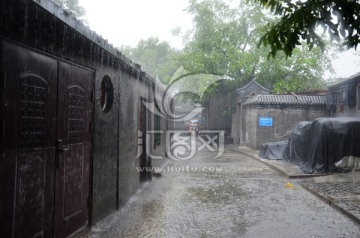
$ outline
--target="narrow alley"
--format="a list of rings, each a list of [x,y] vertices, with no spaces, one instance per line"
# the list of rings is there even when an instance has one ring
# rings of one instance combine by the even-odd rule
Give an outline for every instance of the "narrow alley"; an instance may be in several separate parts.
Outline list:
[[[324,36],[319,36],[310,42],[286,23],[280,32],[292,31],[279,38],[265,32],[267,26],[276,26],[278,20],[261,10],[265,1],[220,0],[140,1],[29,0],[0,0],[0,238],[101,238],[121,238],[156,237],[162,238],[223,237],[267,238],[360,237],[360,74],[357,63],[355,74],[337,75],[335,70],[352,64],[348,55],[341,63],[333,61],[340,52],[334,43],[326,51],[310,50]],[[360,1],[337,1],[324,11],[327,1],[304,1],[296,4],[314,6],[309,16],[294,22],[321,18],[307,25],[310,39],[315,27],[329,21],[329,31],[334,29],[329,17],[339,10],[359,24],[349,24],[339,21],[340,38],[348,36],[353,49],[360,41],[360,18],[353,19],[360,10]],[[276,12],[290,13],[277,0]],[[261,157],[262,147],[270,151],[271,159]],[[123,41],[126,37],[134,37],[130,45]],[[352,32],[357,33],[358,41],[353,41]],[[166,32],[172,39],[161,36]],[[291,46],[278,47],[285,42]],[[117,34],[114,38],[105,32]],[[275,57],[278,50],[283,52]]]
[[[291,180],[291,186],[287,185],[290,181],[260,162],[241,154],[226,149],[222,157],[211,159],[214,152],[202,151],[190,160],[182,161],[168,160],[162,169],[161,174],[155,177],[153,181],[147,184],[119,211],[109,216],[93,226],[83,237],[212,237],[294,237],[359,237],[360,227],[342,214],[302,188],[297,180]]]

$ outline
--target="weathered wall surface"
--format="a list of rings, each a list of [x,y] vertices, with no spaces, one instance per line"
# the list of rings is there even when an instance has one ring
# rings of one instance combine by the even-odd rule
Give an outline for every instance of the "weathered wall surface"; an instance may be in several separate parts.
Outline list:
[[[291,132],[293,128],[298,122],[303,121],[311,121],[315,119],[320,117],[324,117],[328,116],[328,112],[325,108],[325,106],[321,107],[310,106],[308,107],[298,107],[290,106],[286,107],[262,106],[255,106],[249,107],[249,106],[244,108],[245,114],[245,122],[246,126],[245,139],[245,145],[251,148],[260,149],[263,143],[269,142],[273,142],[287,139]],[[259,117],[269,117],[273,118],[273,126],[269,127],[263,127],[259,126]]]
[[[231,110],[233,110],[234,104],[230,94],[226,91],[223,95],[221,92],[217,92],[216,95],[212,96],[204,105],[206,109],[203,112],[204,118],[205,118],[203,123],[206,130],[221,130],[225,131],[225,140],[227,144],[231,138],[231,128],[232,120]]]
[[[232,116],[231,136],[233,139],[234,144],[239,144],[243,147],[245,145],[246,129],[246,124],[244,119],[245,113],[243,116],[243,106],[246,101],[251,98],[255,96],[260,94],[264,95],[268,95],[270,91],[259,84],[253,79],[242,87],[235,90],[235,111]]]
[[[139,112],[142,98],[150,103],[153,98],[153,80],[143,72],[139,66],[133,63],[118,52],[104,40],[51,2],[47,1],[16,0],[12,1],[1,0],[0,5],[1,12],[0,19],[0,39],[10,41],[60,61],[66,61],[93,71],[94,75],[92,82],[93,94],[93,127],[88,129],[93,131],[91,178],[90,185],[92,189],[91,215],[93,223],[106,216],[123,204],[141,187],[140,176],[137,168],[141,162],[137,157],[138,149]],[[105,112],[101,106],[100,100],[102,92],[102,81],[104,77],[109,77],[113,88],[113,100],[112,107]],[[148,112],[147,129],[153,129],[154,125],[153,115]],[[164,155],[164,136],[162,136],[161,145],[157,147],[157,154]],[[163,120],[160,128],[165,128],[166,124]],[[150,148],[155,148],[151,144]]]
[[[360,117],[360,75],[357,74],[344,81],[337,84],[329,87],[328,97],[328,101],[327,105],[332,117]]]

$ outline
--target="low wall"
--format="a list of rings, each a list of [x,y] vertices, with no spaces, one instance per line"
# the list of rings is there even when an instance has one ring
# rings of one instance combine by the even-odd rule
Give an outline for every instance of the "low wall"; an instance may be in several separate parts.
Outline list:
[[[309,106],[305,107],[283,106],[253,106],[244,106],[244,115],[243,119],[244,127],[243,138],[245,142],[245,146],[255,149],[260,149],[263,143],[283,140],[287,139],[295,125],[301,121],[311,121],[320,117],[328,117],[328,112],[324,106]],[[260,126],[259,121],[260,117],[265,117],[272,118],[272,126]]]

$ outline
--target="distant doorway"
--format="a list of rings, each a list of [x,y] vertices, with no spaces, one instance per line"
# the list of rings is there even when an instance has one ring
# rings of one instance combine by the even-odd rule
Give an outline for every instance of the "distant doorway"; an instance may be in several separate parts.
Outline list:
[[[151,163],[151,159],[147,154],[147,144],[148,142],[146,138],[148,127],[148,115],[147,110],[143,102],[147,101],[143,98],[141,98],[140,102],[139,123],[139,130],[141,133],[140,142],[142,149],[141,147],[141,152],[139,164],[140,168],[140,181],[143,182],[147,180],[152,179],[152,174],[151,169],[152,165]]]

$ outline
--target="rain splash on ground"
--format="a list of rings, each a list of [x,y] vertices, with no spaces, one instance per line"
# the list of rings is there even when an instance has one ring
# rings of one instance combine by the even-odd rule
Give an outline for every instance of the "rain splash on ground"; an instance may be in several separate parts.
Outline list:
[[[208,151],[198,153],[194,158],[184,161],[167,160],[163,169],[161,177],[156,177],[153,181],[146,183],[140,191],[132,197],[130,201],[118,211],[102,220],[90,229],[83,237],[205,237],[260,237],[273,238],[290,237],[294,238],[315,237],[360,237],[360,227],[331,207],[300,187],[296,181],[290,181],[270,169],[258,161],[235,152],[227,151],[221,157],[214,159],[214,154]]]

